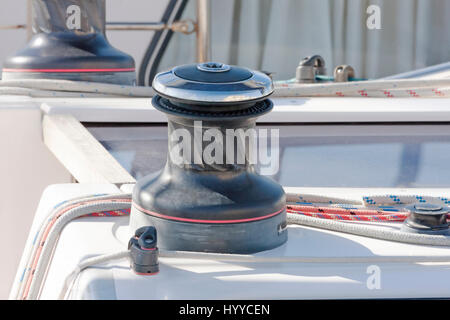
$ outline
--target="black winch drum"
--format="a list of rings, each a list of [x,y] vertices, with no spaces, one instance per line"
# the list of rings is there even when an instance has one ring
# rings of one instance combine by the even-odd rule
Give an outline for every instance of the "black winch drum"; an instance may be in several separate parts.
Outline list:
[[[160,249],[172,250],[227,253],[253,253],[278,247],[287,241],[285,195],[282,187],[272,180],[256,173],[254,165],[248,161],[248,154],[245,155],[245,163],[237,164],[226,164],[226,152],[224,151],[222,164],[195,163],[195,150],[190,159],[184,163],[174,163],[170,155],[162,171],[139,180],[134,188],[130,225],[132,231],[144,226],[153,226],[157,229]],[[173,150],[177,141],[170,138],[175,129],[184,129],[192,137],[199,128],[194,125],[201,121],[201,136],[210,128],[216,128],[225,135],[227,129],[244,129],[255,128],[256,118],[272,110],[272,102],[267,98],[273,91],[272,80],[265,74],[243,68],[216,63],[182,65],[170,71],[158,74],[154,79],[153,88],[157,92],[152,101],[154,107],[168,115],[169,150]],[[235,155],[242,140],[236,139]],[[202,142],[202,150],[211,142]],[[197,147],[191,138],[192,151]]]
[[[35,79],[56,79],[97,82],[130,85],[136,84],[135,62],[132,57],[112,47],[107,40],[105,34],[105,0],[32,0],[32,24],[33,36],[27,46],[5,61],[2,72],[2,80]]]

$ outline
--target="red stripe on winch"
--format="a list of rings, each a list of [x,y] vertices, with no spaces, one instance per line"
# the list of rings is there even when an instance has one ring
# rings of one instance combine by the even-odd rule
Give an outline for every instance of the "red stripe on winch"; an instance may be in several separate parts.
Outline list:
[[[143,273],[135,272],[135,274],[145,276],[150,276],[159,274],[159,272],[151,273]]]
[[[98,69],[17,69],[5,68],[4,67],[3,72],[24,72],[24,73],[28,72],[55,73],[73,73],[94,72],[128,72],[135,71],[135,68],[120,68]]]
[[[254,221],[263,220],[277,215],[284,211],[284,208],[278,211],[264,216],[252,218],[243,219],[227,220],[212,220],[196,219],[184,218],[169,216],[157,213],[144,209],[133,203],[133,205],[137,209],[150,215],[153,216],[165,219],[178,221],[185,222],[202,223],[217,224],[226,224],[237,223],[250,222]]]

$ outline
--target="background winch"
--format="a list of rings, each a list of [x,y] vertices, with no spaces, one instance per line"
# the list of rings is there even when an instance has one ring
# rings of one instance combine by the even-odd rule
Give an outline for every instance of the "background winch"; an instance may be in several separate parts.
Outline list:
[[[4,62],[2,76],[2,80],[27,79],[53,79],[76,80],[131,85],[136,84],[135,63],[132,57],[112,47],[106,39],[105,30],[105,0],[32,0],[32,29],[34,35],[26,47]]]

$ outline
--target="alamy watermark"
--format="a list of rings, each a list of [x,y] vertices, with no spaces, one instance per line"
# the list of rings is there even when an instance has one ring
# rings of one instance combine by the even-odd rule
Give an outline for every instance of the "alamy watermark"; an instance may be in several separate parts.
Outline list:
[[[378,30],[382,28],[381,25],[381,8],[377,5],[371,5],[367,7],[366,12],[368,15],[368,17],[366,21],[366,25],[369,30]]]
[[[366,272],[369,276],[366,281],[366,285],[369,290],[380,290],[381,288],[381,270],[379,266],[375,265],[370,265],[369,267],[368,265]]]
[[[169,138],[169,155],[172,162],[177,165],[187,165],[191,164],[198,165],[217,166],[221,167],[227,165],[254,165],[258,166],[260,175],[273,175],[277,173],[279,169],[279,129],[249,128],[237,128],[229,129],[210,127],[212,128],[204,128],[202,121],[195,121],[194,126],[192,130],[182,127],[171,130]]]
[[[66,13],[67,17],[66,21],[66,25],[69,30],[77,30],[81,29],[81,10],[80,6],[76,5],[71,5],[67,7]]]

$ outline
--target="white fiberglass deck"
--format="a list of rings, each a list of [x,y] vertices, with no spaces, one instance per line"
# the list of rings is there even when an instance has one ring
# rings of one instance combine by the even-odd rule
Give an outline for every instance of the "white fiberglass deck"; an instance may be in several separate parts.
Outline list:
[[[88,269],[82,272],[74,287],[71,298],[84,299],[280,299],[365,298],[450,298],[449,263],[238,263],[227,263],[208,260],[193,260],[177,258],[160,258],[160,274],[153,276],[138,276],[131,271],[126,260]],[[57,298],[65,278],[81,260],[91,256],[125,250],[130,234],[128,228],[128,217],[116,217],[94,218],[80,218],[68,224],[61,234],[41,296],[42,300]],[[450,256],[450,248],[412,245],[379,240],[298,226],[289,226],[289,239],[286,244],[276,249],[256,254],[260,256],[281,257],[363,257],[384,256]],[[32,241],[39,221],[47,214],[47,210],[60,201],[87,194],[120,192],[118,188],[112,185],[79,184],[51,185],[43,195],[28,241]],[[360,195],[378,193],[376,189],[314,189],[308,188],[308,192],[338,196],[354,197],[358,199]],[[399,189],[397,193],[407,194],[450,195],[450,190],[429,189],[425,190]],[[16,283],[20,278],[22,271],[19,267]],[[304,188],[295,191],[304,192]]]

